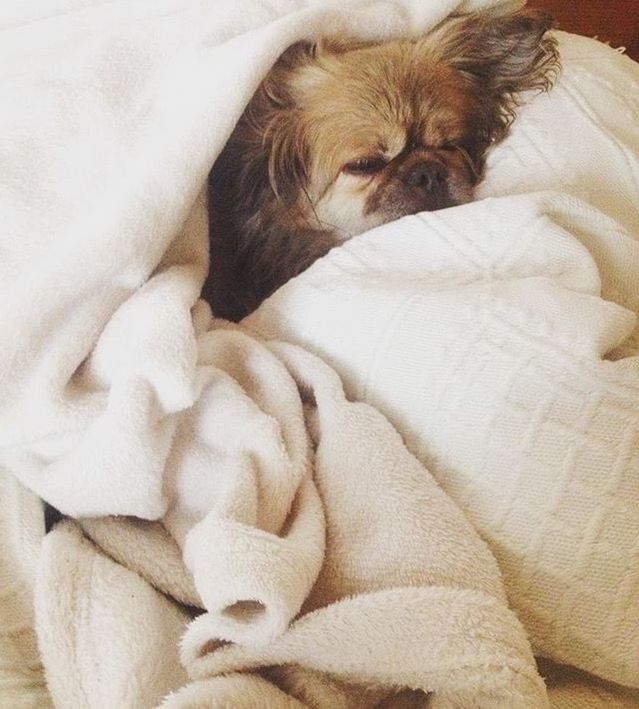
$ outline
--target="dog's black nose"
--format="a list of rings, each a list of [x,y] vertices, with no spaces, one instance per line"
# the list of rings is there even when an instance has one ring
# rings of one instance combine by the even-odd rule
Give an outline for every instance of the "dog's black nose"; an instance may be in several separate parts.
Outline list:
[[[404,177],[404,181],[408,186],[421,188],[425,190],[430,191],[444,186],[446,181],[446,168],[436,161],[431,160],[427,161],[421,161],[412,166],[407,172]]]

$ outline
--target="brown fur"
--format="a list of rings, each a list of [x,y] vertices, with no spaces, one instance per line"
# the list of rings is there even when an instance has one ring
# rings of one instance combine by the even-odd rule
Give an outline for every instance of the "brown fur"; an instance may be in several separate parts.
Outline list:
[[[371,227],[411,213],[442,208],[470,201],[483,172],[486,153],[492,144],[504,137],[514,117],[521,91],[549,89],[559,66],[555,41],[545,34],[551,23],[545,13],[522,11],[503,16],[485,12],[448,19],[424,38],[383,43],[359,43],[340,38],[297,44],[285,52],[258,89],[212,170],[209,181],[211,268],[205,291],[217,315],[238,321],[272,292],[340,242]]]

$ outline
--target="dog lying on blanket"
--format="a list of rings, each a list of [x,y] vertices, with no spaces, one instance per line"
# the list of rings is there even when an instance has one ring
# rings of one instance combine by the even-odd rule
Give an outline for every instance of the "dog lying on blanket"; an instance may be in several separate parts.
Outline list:
[[[209,175],[211,267],[204,293],[218,316],[237,321],[255,309],[268,295],[339,243],[366,230],[408,214],[448,207],[470,201],[482,176],[487,151],[506,134],[523,91],[549,89],[559,65],[555,40],[546,34],[552,22],[546,13],[525,10],[504,15],[484,12],[447,19],[424,38],[373,44],[332,37],[313,44],[300,42],[285,52],[259,87]]]

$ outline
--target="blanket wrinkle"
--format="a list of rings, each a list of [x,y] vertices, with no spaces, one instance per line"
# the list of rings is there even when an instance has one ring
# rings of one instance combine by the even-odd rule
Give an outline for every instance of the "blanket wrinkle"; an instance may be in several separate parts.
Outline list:
[[[639,274],[639,229],[630,233],[615,220],[574,197],[556,192],[541,192],[486,200],[457,209],[408,217],[350,240],[275,293],[244,323],[260,336],[286,339],[317,353],[340,373],[349,396],[373,403],[399,429],[410,449],[429,467],[442,487],[460,504],[495,554],[504,574],[509,600],[525,623],[537,652],[632,687],[639,687],[639,648],[634,638],[638,623],[639,575],[633,571],[637,564],[639,441],[639,362],[636,285]],[[467,229],[469,215],[479,230]],[[639,133],[634,161],[639,166]]]
[[[493,706],[543,706],[543,685],[536,674],[525,636],[513,615],[506,608],[498,570],[481,540],[467,544],[474,531],[404,447],[399,436],[375,410],[363,404],[347,402],[335,373],[310,355],[281,342],[269,346],[316,403],[316,434],[318,439],[313,480],[321,499],[326,520],[326,545],[321,572],[304,606],[302,616],[264,645],[247,636],[231,644],[214,641],[233,639],[210,607],[190,625],[182,641],[182,660],[195,678],[274,665],[294,663],[354,682],[414,688],[451,694],[457,699],[491,694]],[[250,579],[259,584],[260,573],[253,564]],[[240,564],[241,552],[233,551],[233,562]],[[366,495],[362,488],[362,473],[365,469]],[[257,631],[244,619],[247,632]],[[244,337],[248,355],[253,345]],[[455,657],[462,663],[456,671]],[[416,643],[425,644],[415,653]],[[270,556],[271,566],[278,558]]]
[[[387,421],[368,405],[347,401],[335,373],[314,357],[290,345],[272,342],[268,348],[233,327],[221,324],[205,337],[234,342],[231,370],[240,377],[251,367],[252,385],[225,390],[240,398],[252,395],[266,408],[269,403],[264,378],[272,382],[273,367],[266,351],[294,381],[298,375],[307,399],[316,401],[316,448],[312,478],[290,478],[291,487],[299,491],[295,518],[287,527],[284,539],[268,532],[267,566],[254,564],[266,533],[258,528],[235,529],[235,536],[217,543],[214,532],[198,537],[196,523],[185,541],[185,561],[191,565],[206,611],[191,622],[181,642],[182,661],[195,680],[290,663],[358,685],[363,684],[393,693],[398,686],[438,693],[453,706],[465,702],[508,707],[546,707],[545,688],[537,674],[528,641],[518,620],[507,608],[498,569],[489,552],[465,519],[408,451]],[[86,615],[71,612],[65,599],[79,597],[83,603],[99,594],[101,587],[85,593],[86,580],[79,562],[60,599],[51,591],[61,583],[59,557],[69,542],[67,525],[50,532],[46,564],[41,566],[40,637],[45,639],[62,632],[70,646],[64,659],[58,642],[56,659],[77,667],[96,629],[77,624],[70,639],[68,624]],[[295,535],[296,524],[313,524],[326,520],[326,549],[320,544],[321,576],[311,591],[298,560],[290,565],[273,546]],[[289,625],[301,602],[288,615],[276,606],[295,588],[308,601],[299,618]],[[302,503],[304,487],[321,503],[322,516]],[[282,407],[277,420],[296,419],[302,410],[299,396],[297,407]],[[225,428],[204,429],[209,441],[228,443]],[[292,569],[296,575],[281,584],[280,567]],[[200,577],[192,556],[211,565]],[[312,544],[304,543],[297,554],[315,554]],[[219,524],[215,507],[203,519]],[[271,586],[281,597],[272,599],[262,591]],[[280,611],[285,622],[273,628],[273,617]],[[282,384],[276,381],[275,399],[282,400]],[[89,575],[99,584],[106,572]],[[256,367],[256,350],[261,353],[262,368]],[[93,552],[98,568],[104,568],[97,552]],[[120,567],[109,561],[107,567],[115,573]],[[118,592],[104,602],[116,603]],[[229,520],[226,508],[221,529]],[[220,484],[214,475],[208,486]],[[77,543],[88,552],[87,541]]]
[[[171,501],[163,522],[183,549],[186,564],[193,575],[198,594],[211,616],[215,615],[219,633],[226,641],[264,643],[281,634],[299,610],[320,569],[324,549],[324,517],[310,474],[312,456],[298,392],[284,366],[266,348],[237,329],[227,328],[204,335],[200,341],[200,363],[210,368],[210,380],[197,403],[182,419],[165,474],[166,496]]]
[[[161,595],[134,573],[97,552],[91,543],[85,539],[75,523],[67,520],[44,538],[35,602],[36,615],[47,618],[47,622],[39,624],[38,639],[45,666],[47,685],[56,706],[81,707],[121,706],[126,707],[153,706],[166,694],[184,683],[187,676],[177,660],[177,644],[188,618],[187,614]]]
[[[83,518],[77,521],[83,532],[94,544],[110,558],[138,574],[157,590],[184,606],[202,608],[203,604],[195,587],[192,576],[186,568],[181,549],[173,537],[168,534],[164,525],[159,522],[151,522],[135,518],[118,516],[114,517]]]
[[[241,709],[259,709],[267,707],[271,709],[310,709],[310,705],[299,701],[258,675],[250,673],[224,675],[191,683],[185,687],[167,696],[157,709],[192,709],[209,707],[213,697],[217,706]],[[334,709],[342,709],[336,705]]]
[[[198,295],[208,266],[205,177],[252,93],[278,55],[293,42],[342,31],[365,39],[419,36],[451,13],[521,5],[497,0],[221,0],[137,0],[42,0],[37,9],[9,0],[0,9],[1,160],[6,169],[0,199],[3,220],[0,241],[0,486],[3,492],[0,606],[0,704],[72,707],[216,706],[353,708],[564,707],[599,709],[609,700],[625,707],[639,683],[638,432],[639,368],[637,212],[638,132],[624,117],[637,102],[627,87],[638,85],[637,65],[594,42],[558,34],[565,70],[554,92],[527,100],[509,138],[489,154],[488,175],[476,203],[395,222],[343,245],[286,286],[240,327],[216,321]],[[545,686],[535,666],[534,651],[593,674],[552,673]],[[43,536],[40,496],[73,517]]]
[[[410,690],[390,694],[385,690],[364,685],[350,684],[328,677],[324,674],[294,665],[272,666],[261,671],[261,675],[303,703],[308,706],[329,706],[335,709],[383,709],[383,707],[396,707],[396,709],[411,709],[422,708],[427,700],[423,693]]]

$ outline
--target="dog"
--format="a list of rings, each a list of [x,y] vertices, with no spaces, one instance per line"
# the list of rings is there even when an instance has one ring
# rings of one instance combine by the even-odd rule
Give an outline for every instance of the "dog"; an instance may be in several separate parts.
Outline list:
[[[203,293],[216,315],[236,322],[255,309],[269,295],[339,243],[366,230],[408,214],[450,207],[471,201],[483,175],[487,151],[506,136],[524,92],[549,90],[560,67],[556,40],[547,33],[553,22],[546,12],[523,10],[506,14],[482,12],[448,18],[423,38],[376,43],[338,37],[294,44],[280,57],[253,97],[209,174],[208,191],[211,267]]]

